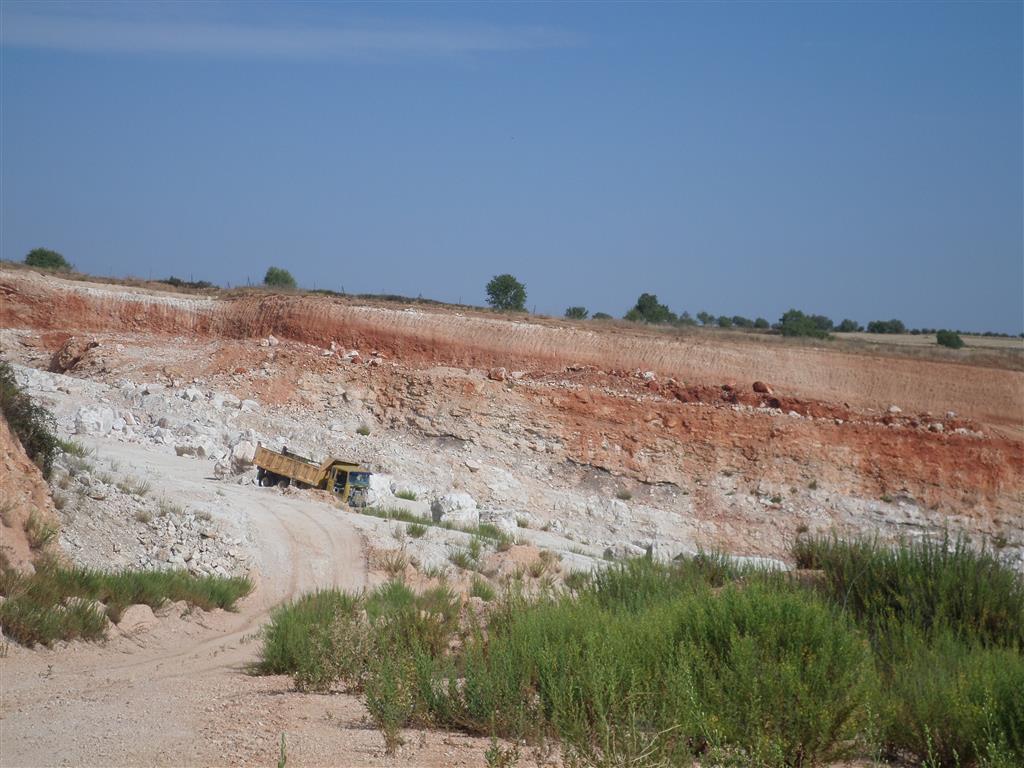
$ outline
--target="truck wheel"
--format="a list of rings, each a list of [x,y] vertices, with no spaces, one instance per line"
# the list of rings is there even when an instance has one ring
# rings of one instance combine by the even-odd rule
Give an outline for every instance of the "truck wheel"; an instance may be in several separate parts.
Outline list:
[[[290,478],[286,477],[282,477],[279,481],[278,484],[281,488],[285,488],[289,487],[290,483]]]
[[[259,478],[259,485],[262,487],[273,487],[276,483],[276,477],[267,471],[263,476]]]

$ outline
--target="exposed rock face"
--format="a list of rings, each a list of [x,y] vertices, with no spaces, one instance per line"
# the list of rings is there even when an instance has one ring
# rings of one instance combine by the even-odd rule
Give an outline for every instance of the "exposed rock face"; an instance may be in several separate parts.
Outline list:
[[[435,522],[448,523],[460,526],[471,526],[478,525],[480,521],[480,514],[475,500],[470,494],[462,492],[452,492],[444,495],[434,501],[431,506],[432,517]]]
[[[72,369],[79,364],[89,351],[99,346],[99,342],[93,339],[83,339],[72,335],[53,356],[51,361],[50,370],[54,372],[62,373]]]

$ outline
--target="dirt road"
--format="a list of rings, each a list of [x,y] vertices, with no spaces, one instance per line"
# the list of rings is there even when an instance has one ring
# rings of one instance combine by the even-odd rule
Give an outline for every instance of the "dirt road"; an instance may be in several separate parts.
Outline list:
[[[145,450],[139,446],[96,442],[97,449],[151,479],[154,492],[177,498],[217,497],[227,522],[247,526],[253,544],[257,587],[236,613],[216,612],[185,619],[167,617],[155,630],[135,638],[119,637],[104,645],[76,644],[64,649],[30,651],[14,646],[2,661],[2,719],[0,723],[0,764],[7,766],[76,765],[205,765],[242,763],[252,758],[251,746],[211,736],[211,727],[251,691],[266,690],[267,681],[253,681],[244,671],[256,658],[259,643],[256,634],[274,604],[316,588],[334,586],[357,590],[365,584],[366,572],[360,537],[338,511],[299,495],[289,496],[251,486],[226,486],[205,477],[210,465]],[[280,732],[256,733],[263,726],[257,715],[244,724],[256,734],[275,742]]]

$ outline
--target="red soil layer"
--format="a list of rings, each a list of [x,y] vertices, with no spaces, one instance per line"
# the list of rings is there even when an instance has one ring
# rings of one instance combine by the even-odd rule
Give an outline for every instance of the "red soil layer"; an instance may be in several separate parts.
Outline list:
[[[401,310],[315,297],[271,296],[207,299],[69,282],[27,273],[0,271],[0,326],[41,329],[43,344],[56,348],[69,332],[128,331],[139,334],[139,343],[155,348],[221,339],[215,351],[199,353],[192,373],[240,373],[257,366],[251,346],[228,341],[275,334],[278,338],[378,352],[401,365],[398,369],[351,366],[352,375],[370,377],[380,403],[400,421],[423,407],[459,409],[489,428],[500,429],[511,413],[534,432],[556,438],[570,460],[651,482],[672,482],[701,496],[701,487],[718,472],[735,472],[747,486],[820,483],[840,493],[867,498],[906,495],[930,507],[989,517],[1019,516],[1024,480],[1024,445],[1019,430],[1024,412],[1024,373],[931,361],[878,358],[801,346],[770,345],[707,336],[673,338],[642,330],[588,329],[551,323],[518,321],[446,310]],[[339,364],[300,347],[280,348],[277,361],[284,373],[259,385],[264,402],[284,402],[296,395],[295,383],[306,370],[329,375]],[[427,369],[436,366],[526,369],[525,385],[509,390],[503,384],[441,375]],[[775,393],[754,393],[754,380],[769,381]],[[646,383],[635,370],[656,370],[658,380]],[[889,415],[888,404],[899,403],[904,412]],[[413,385],[418,377],[429,377],[429,386]],[[977,422],[1002,425],[993,431]]]
[[[893,402],[908,410],[941,414],[951,410],[989,424],[1018,428],[1024,425],[1024,372],[931,361],[850,354],[817,347],[779,345],[702,335],[672,337],[645,330],[601,329],[489,317],[483,314],[356,305],[347,300],[304,296],[265,295],[218,299],[192,298],[177,294],[59,280],[27,272],[0,270],[0,326],[57,331],[135,330],[150,333],[248,338],[272,335],[327,347],[331,342],[365,351],[376,350],[405,364],[444,364],[463,367],[557,370],[573,364],[587,364],[602,369],[650,370],[691,383],[750,382],[760,379],[793,396],[881,410]]]

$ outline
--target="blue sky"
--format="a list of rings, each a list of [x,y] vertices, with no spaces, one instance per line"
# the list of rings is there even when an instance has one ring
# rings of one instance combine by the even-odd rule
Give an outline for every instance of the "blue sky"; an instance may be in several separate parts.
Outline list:
[[[304,286],[483,303],[485,282],[496,273],[511,272],[527,283],[529,308],[557,315],[569,304],[620,315],[646,290],[674,309],[777,318],[789,307],[861,320],[898,317],[911,326],[1024,331],[1024,16],[1021,3],[353,4],[246,3],[32,4],[5,1],[0,8],[0,247],[4,259],[19,259],[35,245],[56,248],[87,273],[201,278],[232,285],[259,280],[269,264],[287,267]]]

